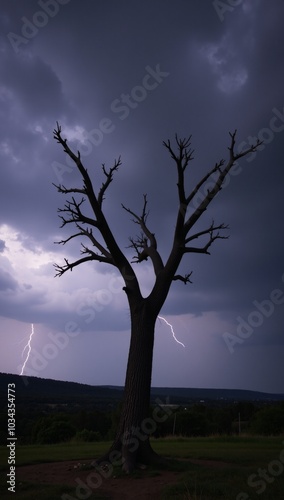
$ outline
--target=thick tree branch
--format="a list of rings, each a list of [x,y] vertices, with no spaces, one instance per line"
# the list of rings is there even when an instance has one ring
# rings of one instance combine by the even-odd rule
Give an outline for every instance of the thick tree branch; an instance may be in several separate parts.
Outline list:
[[[231,169],[237,160],[242,157],[252,152],[255,152],[262,143],[262,141],[257,140],[256,144],[253,145],[249,148],[239,153],[235,153],[234,149],[235,145],[236,130],[232,133],[230,133],[231,140],[231,144],[228,148],[230,152],[230,157],[225,167],[222,170],[221,167],[224,163],[224,160],[222,160],[212,169],[211,174],[216,171],[219,171],[219,175],[212,188],[207,190],[207,194],[205,195],[203,200],[199,203],[193,214],[189,217],[185,223],[184,230],[185,236],[207,208],[207,207],[221,189],[224,182]],[[198,192],[197,187],[203,185],[208,178],[208,173],[194,189],[194,195],[191,194],[188,199],[191,201],[197,192]]]
[[[186,205],[188,206],[189,204],[197,193],[198,193],[200,189],[211,176],[218,170],[220,174],[221,172],[221,168],[225,162],[226,161],[222,159],[217,163],[214,166],[197,184],[195,187],[186,199]]]
[[[141,216],[139,216],[129,208],[125,207],[122,203],[122,208],[133,216],[133,222],[139,225],[142,231],[141,235],[136,237],[136,239],[130,238],[131,243],[130,247],[135,249],[137,255],[133,258],[136,259],[131,262],[133,263],[139,263],[150,258],[152,262],[155,274],[157,275],[164,267],[162,259],[157,249],[157,243],[156,239],[155,234],[150,231],[146,223],[149,212],[147,209],[147,196],[145,193],[143,196],[144,202]]]
[[[59,191],[63,193],[70,192],[83,194],[87,197],[95,217],[89,218],[82,214],[80,208],[82,201],[78,203],[74,198],[64,206],[65,208],[58,211],[69,213],[69,219],[61,215],[62,225],[73,222],[75,223],[86,223],[97,228],[105,243],[106,247],[102,247],[111,255],[111,263],[118,268],[125,281],[126,285],[124,288],[128,295],[137,296],[141,297],[140,287],[137,278],[133,269],[118,245],[114,237],[102,210],[102,204],[105,193],[113,178],[113,174],[118,168],[121,162],[119,158],[108,172],[103,164],[103,171],[106,177],[106,181],[102,184],[97,197],[94,191],[92,182],[87,170],[82,164],[79,150],[76,155],[67,144],[67,140],[62,138],[61,133],[61,126],[57,123],[57,127],[54,131],[54,137],[58,143],[60,143],[66,153],[75,163],[83,179],[83,187],[81,190],[73,189],[69,190],[63,186],[56,186]],[[72,264],[67,263],[61,268],[57,266],[59,276],[65,271],[74,267],[82,262],[93,260],[110,263],[110,258],[105,255],[100,256],[93,252],[93,253],[84,258]],[[97,239],[95,246],[99,248]]]
[[[189,195],[185,195],[184,178],[184,173],[192,155],[191,151],[184,152],[184,148],[189,148],[189,142],[184,141],[176,141],[178,146],[178,152],[174,153],[169,140],[164,144],[170,153],[171,157],[175,160],[178,174],[178,185],[179,207],[171,251],[163,269],[157,277],[151,296],[155,297],[158,303],[162,304],[162,300],[165,300],[171,283],[175,278],[177,270],[184,254],[187,253],[200,253],[209,254],[209,249],[215,240],[220,239],[226,239],[228,236],[221,236],[220,231],[228,227],[223,224],[214,227],[214,223],[208,228],[193,235],[188,235],[189,232],[207,208],[210,203],[221,189],[226,177],[237,160],[242,157],[252,152],[255,152],[262,142],[258,140],[254,145],[239,153],[235,153],[235,143],[236,131],[230,134],[231,142],[229,147],[230,155],[226,165],[224,159],[214,165],[214,166],[196,185]],[[217,178],[213,183],[213,187],[207,190],[203,197],[202,201],[197,203],[197,206],[193,207],[193,211],[186,221],[186,216],[190,202],[194,203],[196,195],[200,193],[200,189],[206,187],[206,181],[217,173]],[[190,242],[198,238],[209,235],[209,238],[205,245],[201,247],[187,246]]]
[[[62,139],[59,124],[53,135],[75,163],[83,179],[83,189],[69,188],[60,185],[56,188],[63,194],[73,193],[72,201],[67,201],[64,208],[59,210],[63,226],[70,223],[75,224],[75,233],[58,243],[64,244],[77,237],[87,237],[90,247],[82,243],[81,252],[82,258],[70,263],[66,258],[63,265],[55,264],[57,276],[61,276],[66,272],[85,262],[96,261],[114,265],[119,270],[125,281],[124,289],[129,300],[131,324],[131,337],[125,386],[125,393],[121,417],[114,442],[107,454],[99,459],[98,463],[102,464],[110,460],[114,452],[122,456],[124,462],[123,469],[130,473],[138,462],[157,463],[157,457],[150,446],[148,436],[140,441],[139,446],[132,450],[129,444],[136,431],[140,429],[148,414],[149,408],[153,350],[156,319],[167,297],[172,281],[181,281],[185,284],[190,282],[191,273],[183,275],[177,274],[179,265],[185,253],[200,253],[209,254],[210,246],[218,239],[226,239],[222,231],[228,228],[223,223],[216,226],[213,220],[209,227],[191,234],[192,228],[212,200],[220,190],[226,177],[236,160],[253,151],[262,143],[258,142],[248,149],[238,154],[234,152],[236,131],[231,134],[230,155],[227,164],[222,160],[213,167],[199,182],[188,196],[185,191],[185,171],[192,157],[190,139],[176,139],[177,153],[173,149],[169,140],[163,143],[174,160],[177,168],[177,182],[179,206],[171,251],[165,266],[158,251],[155,234],[150,231],[147,222],[147,198],[144,194],[144,205],[140,216],[123,206],[141,230],[141,235],[135,238],[130,238],[131,246],[137,252],[133,262],[141,262],[151,258],[156,277],[153,289],[147,297],[142,297],[137,279],[132,267],[120,249],[111,231],[102,209],[105,194],[120,163],[120,158],[109,171],[102,167],[105,179],[96,195],[87,170],[81,162],[80,153],[76,154],[68,147],[66,139]],[[85,198],[89,200],[92,218],[82,213],[82,205]],[[206,187],[206,181],[211,177],[210,188],[200,197],[199,189]],[[199,239],[204,240],[200,247],[190,246]],[[191,207],[191,215],[188,216],[189,204],[195,201],[196,205]],[[82,201],[77,201],[74,195],[83,195]],[[126,435],[128,442],[123,442]]]
[[[163,143],[175,163],[177,170],[177,187],[179,204],[173,240],[172,249],[165,265],[158,250],[156,235],[149,229],[148,222],[147,198],[145,194],[141,216],[137,214],[129,208],[122,206],[133,218],[134,222],[139,225],[141,231],[140,235],[130,239],[130,247],[135,250],[135,255],[131,263],[126,258],[117,243],[102,210],[102,206],[106,192],[113,179],[114,174],[121,164],[120,158],[116,160],[113,166],[108,170],[102,165],[103,172],[105,179],[96,195],[87,170],[81,162],[80,151],[76,155],[61,136],[61,128],[57,122],[57,127],[54,131],[54,137],[62,146],[67,155],[74,161],[83,179],[83,188],[68,188],[63,185],[56,185],[57,190],[64,194],[73,193],[72,199],[66,202],[64,208],[59,210],[62,226],[67,224],[74,223],[77,229],[77,233],[59,242],[64,244],[74,238],[82,236],[87,237],[97,252],[83,244],[81,252],[85,257],[70,264],[65,258],[65,265],[56,267],[59,276],[83,262],[94,260],[114,265],[118,268],[125,280],[125,290],[128,295],[142,298],[137,278],[132,267],[132,263],[138,263],[151,259],[156,277],[156,282],[148,299],[153,298],[153,303],[158,311],[166,297],[172,281],[179,280],[186,284],[190,281],[191,273],[184,276],[176,273],[184,253],[200,253],[209,254],[209,249],[216,239],[228,239],[220,233],[229,227],[224,224],[215,225],[214,220],[209,227],[190,235],[191,230],[213,199],[222,188],[226,177],[237,160],[255,151],[261,144],[260,140],[240,153],[235,152],[236,138],[236,131],[230,133],[229,158],[226,164],[224,158],[215,164],[207,174],[203,176],[188,195],[185,191],[185,173],[189,163],[193,158],[193,151],[191,147],[191,137],[182,139],[175,136],[176,151],[169,140]],[[94,218],[90,217],[84,214],[81,207],[86,198],[89,202]],[[200,238],[206,238],[204,244],[199,247],[190,244]],[[92,228],[96,229],[102,238],[102,242],[94,236]],[[79,194],[83,196],[79,202],[74,196]],[[206,183],[210,179],[210,188],[206,190]],[[187,214],[191,206],[191,214]]]
[[[107,259],[105,257],[97,255],[93,256],[94,255],[89,255],[89,256],[79,259],[75,262],[69,263],[68,259],[64,258],[65,264],[66,265],[61,266],[55,263],[54,265],[56,272],[55,276],[61,276],[67,271],[72,271],[74,267],[75,267],[85,262],[97,260],[96,261],[102,262],[109,263]]]

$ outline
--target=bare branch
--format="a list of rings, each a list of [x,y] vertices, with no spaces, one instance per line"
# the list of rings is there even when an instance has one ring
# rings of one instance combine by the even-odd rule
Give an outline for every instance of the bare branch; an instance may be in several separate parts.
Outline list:
[[[81,231],[77,235],[83,234],[88,237],[96,248],[102,252],[102,256],[95,253],[85,247],[84,252],[89,251],[89,255],[71,264],[65,261],[65,266],[57,266],[57,276],[62,275],[66,271],[83,262],[93,260],[110,263],[116,266],[125,280],[126,285],[125,289],[128,296],[141,297],[140,287],[137,278],[131,265],[124,254],[121,250],[109,226],[102,209],[102,204],[105,192],[112,180],[114,172],[117,170],[121,162],[119,158],[108,172],[103,164],[103,172],[106,178],[100,189],[99,193],[97,197],[94,191],[93,185],[87,170],[81,162],[81,156],[79,150],[76,155],[67,144],[67,139],[63,139],[61,133],[61,127],[57,121],[57,126],[53,132],[55,140],[62,145],[64,151],[75,163],[83,179],[83,189],[70,188],[60,185],[55,187],[61,192],[65,194],[70,192],[84,194],[88,199],[89,203],[95,218],[88,217],[81,212],[81,205],[83,201],[77,203],[75,198],[65,204],[65,207],[58,211],[62,214],[68,214],[68,216],[60,215],[62,226],[74,222]],[[105,245],[101,245],[97,239],[95,239],[91,232],[82,228],[79,224],[87,224],[96,228],[102,237]],[[70,240],[67,239],[62,241],[63,244]]]
[[[59,241],[55,241],[54,243],[56,244],[60,244],[64,245],[74,238],[79,237],[77,236],[81,236],[81,231],[78,233],[76,233],[63,240],[63,239]]]
[[[58,244],[62,244],[64,245],[71,240],[79,236],[83,236],[88,237],[91,242],[92,242],[93,246],[97,248],[105,258],[104,262],[107,262],[111,264],[114,264],[111,254],[107,250],[94,236],[93,233],[92,228],[84,228],[77,223],[76,222],[76,226],[79,232],[72,235],[64,240],[58,241],[54,243]],[[94,260],[98,260],[98,254],[88,249],[85,245],[81,244],[83,251],[81,249],[81,253],[87,253],[93,256]]]
[[[61,135],[61,131],[62,129],[58,122],[56,122],[57,126],[57,128],[53,130],[53,135],[56,141],[62,145],[64,152],[66,152],[70,158],[74,161],[80,170],[81,172],[81,168],[84,168],[82,164],[81,163],[80,156],[80,152],[78,151],[77,157],[72,151],[67,144],[67,139],[63,139]]]
[[[177,134],[175,136],[176,143],[178,147],[178,151],[177,155],[172,149],[170,139],[166,143],[164,140],[163,144],[170,153],[172,158],[175,160],[177,168],[178,174],[178,184],[177,182],[179,198],[180,203],[184,205],[186,202],[185,190],[184,185],[184,173],[189,163],[193,158],[193,151],[190,147],[191,141],[191,135],[187,140],[186,138],[182,139],[178,139]]]
[[[67,220],[63,215],[58,215],[62,221],[61,227],[63,227],[69,223],[73,223],[77,224],[79,222],[88,224],[98,228],[97,220],[86,216],[81,212],[81,205],[85,202],[85,198],[83,198],[78,202],[73,196],[71,201],[66,201],[63,209],[58,208],[58,213],[67,213],[69,217]]]
[[[84,228],[78,224],[76,224],[81,233],[80,234],[89,238],[95,248],[96,247],[99,251],[100,249],[101,254],[105,256],[105,258],[109,260],[109,263],[114,264],[111,253],[94,237],[93,233],[92,228]],[[87,248],[83,244],[84,248]]]
[[[66,202],[63,208],[58,210],[63,226],[70,223],[74,223],[77,229],[76,233],[59,242],[64,245],[75,237],[86,236],[91,243],[90,247],[82,243],[81,252],[82,258],[70,264],[66,258],[64,266],[55,265],[58,276],[80,264],[87,261],[98,261],[114,265],[118,268],[125,280],[126,285],[124,289],[129,297],[142,298],[138,281],[131,264],[147,261],[150,257],[156,277],[155,284],[149,298],[153,296],[153,303],[158,311],[167,295],[171,282],[178,280],[185,284],[189,282],[191,274],[176,274],[184,253],[200,253],[209,254],[209,249],[215,240],[229,238],[221,232],[229,228],[224,223],[215,225],[213,220],[209,227],[190,235],[191,230],[213,199],[222,188],[226,177],[237,160],[255,151],[263,143],[259,140],[254,144],[240,153],[236,153],[236,130],[230,134],[229,157],[226,164],[224,158],[215,164],[208,173],[203,176],[188,195],[185,191],[185,172],[190,162],[193,158],[193,151],[191,147],[191,137],[182,139],[175,135],[175,143],[173,147],[169,139],[163,143],[176,165],[179,207],[176,220],[172,249],[165,265],[157,248],[157,242],[155,234],[151,231],[148,225],[148,205],[146,193],[143,197],[143,207],[140,215],[122,204],[123,209],[129,213],[141,231],[140,235],[130,239],[130,248],[134,248],[135,254],[131,263],[128,260],[120,249],[115,239],[102,210],[102,206],[106,192],[114,177],[115,173],[121,164],[120,156],[109,170],[102,164],[102,170],[105,178],[96,196],[93,185],[87,170],[82,163],[79,150],[76,155],[67,144],[67,140],[62,138],[61,128],[57,122],[57,127],[54,131],[54,138],[60,143],[67,154],[75,163],[83,179],[83,188],[68,188],[61,184],[55,186],[60,193],[67,194],[79,194],[83,196],[78,202],[73,195],[71,200]],[[82,205],[87,198],[95,218],[89,217],[82,212]],[[197,238],[204,238],[205,244],[201,243],[200,247],[190,246]],[[197,204],[192,208],[192,212],[187,216],[189,205],[196,200]],[[93,233],[94,226],[99,234],[98,239]],[[209,177],[211,181],[209,189],[205,190]],[[199,194],[202,187],[204,192],[200,202]]]
[[[110,171],[106,171],[105,166],[103,163],[102,168],[104,174],[106,177],[106,181],[102,183],[98,196],[98,202],[101,209],[102,207],[102,203],[104,199],[104,195],[106,190],[113,179],[113,173],[118,170],[118,169],[121,164],[121,159],[119,156],[118,160],[115,160],[115,165],[108,170]]]
[[[131,243],[128,247],[129,248],[133,248],[136,252],[137,255],[132,258],[135,259],[130,262],[132,263],[140,263],[143,261],[148,260],[149,254],[147,250],[148,248],[148,244],[147,246],[148,240],[144,237],[143,232],[141,235],[136,237],[136,241],[134,238],[130,237],[129,239]]]
[[[212,223],[210,227],[204,230],[194,234],[185,239],[185,244],[186,244],[193,240],[198,238],[206,234],[210,234],[217,230],[222,230],[229,229],[229,226],[222,223],[218,226],[214,226],[214,221],[212,221]]]
[[[212,244],[215,240],[220,239],[227,239],[230,237],[228,236],[221,236],[219,232],[218,231],[215,235],[212,230],[212,232],[209,232],[209,236],[210,236],[209,240],[205,246],[200,248],[198,247],[189,247],[185,246],[183,250],[185,254],[186,253],[202,253],[210,255],[210,253],[208,250],[208,249]]]
[[[157,275],[164,267],[162,259],[157,249],[157,243],[156,239],[155,234],[150,231],[146,223],[148,217],[149,211],[147,211],[147,196],[145,193],[143,196],[144,202],[141,216],[139,216],[134,212],[130,209],[126,207],[122,204],[122,208],[133,216],[133,222],[139,225],[142,231],[141,235],[135,239],[134,238],[130,238],[131,243],[130,247],[134,248],[137,254],[132,262],[133,263],[139,263],[146,260],[150,257],[153,264],[155,274]]]
[[[230,135],[232,139],[231,145],[228,149],[230,150],[230,156],[234,158],[234,162],[236,161],[240,158],[249,154],[253,152],[256,152],[258,147],[263,144],[264,141],[259,141],[261,140],[257,139],[257,142],[245,150],[239,153],[235,154],[234,149],[235,144],[235,140],[236,130],[235,131],[232,135],[230,132]]]
[[[186,199],[186,204],[189,205],[189,204],[200,189],[210,177],[217,171],[219,171],[220,174],[222,172],[221,169],[221,168],[225,162],[224,158],[217,163],[214,166],[200,181],[195,187],[190,194]]]
[[[109,257],[103,255],[103,250],[101,254],[101,255],[96,252],[93,251],[83,244],[80,245],[82,246],[81,253],[82,255],[86,254],[90,256],[91,258],[91,260],[93,260],[106,263],[109,264],[115,265],[111,255]]]
[[[133,222],[134,222],[140,225],[144,233],[149,239],[153,236],[154,236],[149,230],[146,225],[146,223],[149,213],[149,211],[147,211],[147,195],[145,194],[144,193],[143,198],[144,202],[141,216],[139,216],[130,209],[121,204],[123,209],[129,213],[134,217]]]
[[[82,189],[78,188],[67,188],[63,185],[59,184],[60,185],[57,185],[54,183],[51,184],[58,190],[58,192],[65,194],[72,193],[80,193],[85,195],[86,193],[86,191],[83,187]]]
[[[252,145],[251,147],[240,153],[236,154],[234,150],[235,146],[235,139],[237,130],[232,133],[230,133],[231,141],[229,148],[230,153],[230,157],[225,167],[222,170],[221,167],[224,163],[224,160],[215,165],[209,176],[208,173],[198,184],[191,194],[187,199],[187,201],[191,201],[200,188],[211,174],[218,170],[219,171],[219,175],[212,188],[207,190],[207,194],[205,195],[203,200],[199,203],[196,209],[193,213],[188,219],[184,225],[184,231],[186,235],[200,217],[210,203],[221,189],[226,177],[235,163],[239,158],[257,150],[257,149],[262,143],[261,141],[257,140],[256,144]]]
[[[184,284],[191,283],[193,282],[190,279],[191,274],[192,276],[192,272],[188,273],[190,274],[186,274],[183,276],[178,274],[173,277],[173,281],[175,281],[179,280],[183,282]]]
[[[170,152],[171,156],[175,161],[182,169],[184,172],[189,162],[190,161],[194,158],[193,157],[194,150],[189,148],[191,143],[191,134],[188,138],[180,139],[178,138],[177,134],[175,134],[175,138],[178,149],[178,154],[175,153],[172,148],[170,140],[164,141],[163,140],[163,144],[166,148]]]
[[[62,276],[65,272],[69,270],[72,271],[74,267],[75,267],[81,264],[81,263],[94,260],[94,259],[92,256],[88,256],[80,259],[72,263],[68,263],[70,262],[65,258],[64,257],[65,265],[61,266],[55,263],[54,266],[57,272],[56,271],[55,277],[60,276]],[[99,260],[100,259],[95,259],[97,260]]]

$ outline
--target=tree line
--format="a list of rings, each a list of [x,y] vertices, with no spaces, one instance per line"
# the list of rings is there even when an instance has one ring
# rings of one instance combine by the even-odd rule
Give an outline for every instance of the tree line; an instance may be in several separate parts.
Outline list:
[[[261,407],[251,402],[239,402],[224,407],[195,404],[188,407],[180,406],[171,410],[163,422],[158,422],[153,437],[163,437],[171,435],[190,437],[203,436],[208,436],[216,434],[225,435],[232,435],[242,433],[257,435],[278,435],[284,433],[284,402],[266,405]],[[121,411],[121,404],[114,410],[89,410],[71,411],[53,410],[48,413],[44,410],[36,416],[32,413],[23,412],[17,419],[17,435],[19,444],[50,444],[73,440],[80,442],[85,441],[90,442],[106,440],[110,440],[114,438]],[[3,412],[0,416],[0,445],[6,445],[6,436],[4,430],[6,426],[7,415]]]

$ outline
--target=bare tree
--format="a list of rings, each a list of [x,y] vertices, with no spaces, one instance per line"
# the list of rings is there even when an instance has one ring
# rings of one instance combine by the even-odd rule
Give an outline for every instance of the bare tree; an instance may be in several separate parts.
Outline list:
[[[131,322],[131,336],[122,410],[116,436],[110,450],[101,460],[112,460],[114,456],[119,458],[125,472],[133,471],[137,462],[149,463],[158,459],[150,444],[149,437],[143,430],[143,423],[149,414],[152,365],[155,323],[173,281],[178,280],[186,284],[190,281],[190,274],[183,275],[177,274],[180,262],[186,253],[200,253],[209,254],[209,250],[215,240],[227,238],[223,231],[228,228],[224,223],[218,224],[212,223],[203,230],[193,233],[192,229],[220,190],[226,178],[236,161],[250,153],[256,151],[261,142],[257,141],[254,145],[238,153],[235,150],[236,131],[230,134],[229,158],[218,162],[196,185],[188,195],[185,190],[185,172],[193,156],[193,151],[190,147],[192,138],[181,139],[176,136],[174,147],[169,140],[163,143],[175,163],[177,171],[177,182],[179,206],[177,211],[172,246],[165,264],[160,254],[155,234],[150,230],[147,220],[147,198],[145,194],[141,215],[137,214],[129,208],[122,206],[133,218],[140,228],[141,236],[130,239],[130,245],[136,253],[133,262],[129,261],[117,243],[103,210],[103,204],[105,193],[121,163],[120,157],[110,169],[102,168],[105,180],[96,192],[88,172],[82,163],[79,150],[76,155],[67,144],[67,140],[62,138],[59,123],[54,131],[54,137],[61,145],[66,153],[74,162],[83,180],[83,186],[79,188],[67,188],[63,185],[55,185],[59,192],[63,194],[71,195],[71,199],[59,210],[62,226],[69,224],[76,228],[74,234],[58,243],[64,244],[72,239],[85,237],[90,245],[82,244],[82,257],[73,262],[65,261],[64,265],[56,265],[57,276],[61,276],[67,271],[85,262],[96,261],[112,265],[117,268],[125,283],[123,288],[128,300]],[[147,297],[142,296],[138,280],[132,265],[150,259],[155,276],[153,288]],[[207,180],[214,176],[213,188],[207,189],[202,200],[196,204],[196,208],[189,209],[200,190],[205,188]],[[83,205],[86,200],[92,211],[92,218],[84,214]],[[194,246],[197,240],[202,240],[201,246]]]

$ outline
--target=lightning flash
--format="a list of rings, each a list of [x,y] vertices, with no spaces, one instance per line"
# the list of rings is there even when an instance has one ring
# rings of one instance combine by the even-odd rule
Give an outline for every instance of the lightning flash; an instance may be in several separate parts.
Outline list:
[[[164,317],[160,316],[157,317],[162,320],[170,327],[172,334],[172,335],[174,339],[177,343],[182,345],[185,349],[185,345],[176,338],[175,333],[173,327]]]
[[[31,331],[28,342],[24,348],[22,354],[23,355],[26,349],[28,349],[27,353],[26,358],[22,367],[20,375],[23,375],[25,367],[30,355],[31,349],[31,341],[34,334],[34,326],[35,325],[31,324]]]

